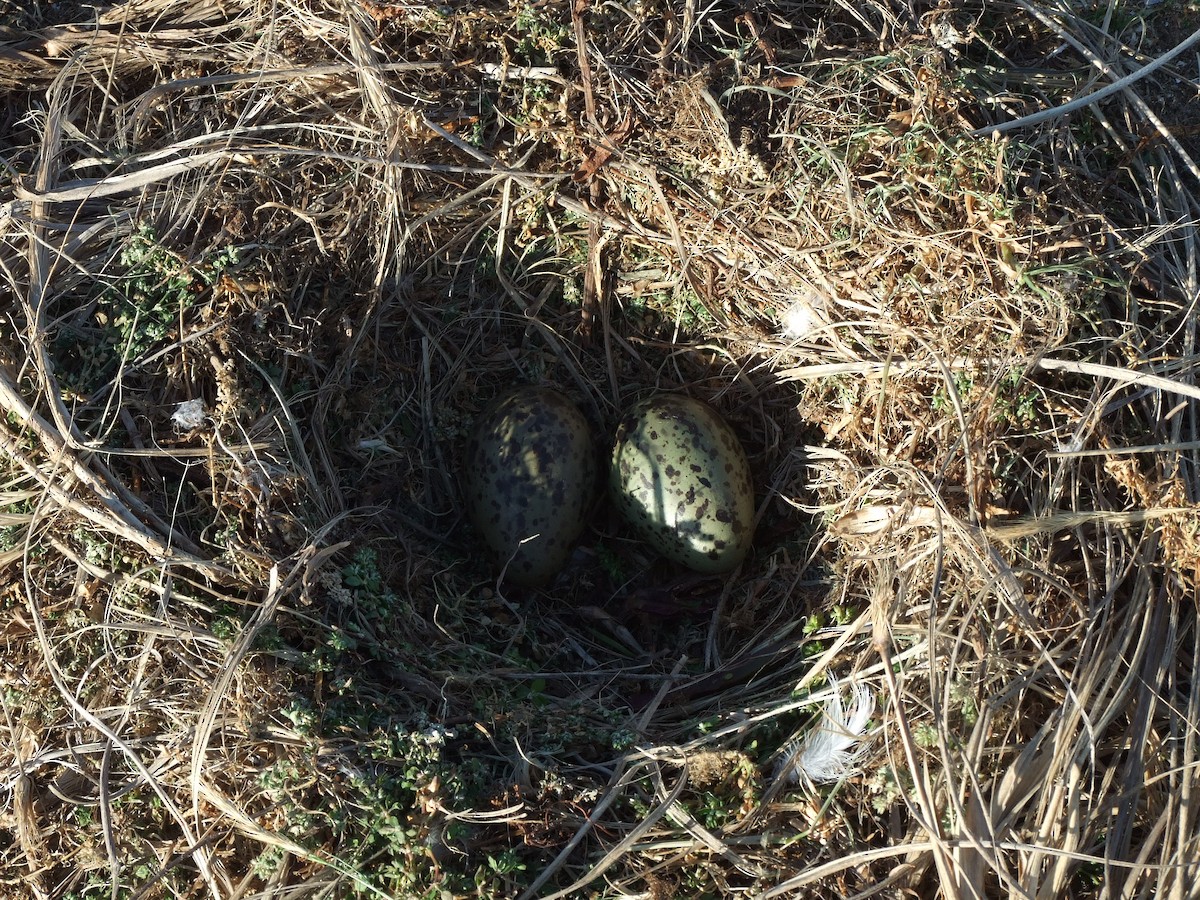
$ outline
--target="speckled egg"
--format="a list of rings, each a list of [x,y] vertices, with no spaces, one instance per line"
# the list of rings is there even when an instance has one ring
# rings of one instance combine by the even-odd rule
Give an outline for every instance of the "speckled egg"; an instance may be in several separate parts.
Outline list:
[[[506,579],[520,585],[537,586],[547,583],[565,564],[573,544],[583,531],[594,496],[597,460],[587,421],[577,407],[564,395],[552,389],[528,386],[510,391],[484,410],[476,423],[464,454],[464,497],[469,517],[485,540],[498,567],[505,568]]]
[[[666,557],[700,573],[724,573],[732,570],[746,557],[752,541],[755,510],[752,479],[745,452],[732,428],[707,404],[682,395],[669,394],[653,397],[634,406],[624,415],[618,427],[612,457],[609,486],[614,503],[640,536]]]

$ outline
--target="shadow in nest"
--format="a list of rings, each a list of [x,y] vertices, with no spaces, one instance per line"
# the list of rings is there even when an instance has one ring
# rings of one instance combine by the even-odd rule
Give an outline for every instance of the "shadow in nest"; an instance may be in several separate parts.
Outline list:
[[[613,301],[591,341],[580,338],[581,307],[559,297],[534,312],[517,310],[511,298],[485,277],[460,286],[405,285],[386,303],[338,404],[345,409],[323,428],[341,434],[343,488],[350,516],[346,539],[377,547],[387,576],[427,622],[442,616],[468,623],[521,623],[518,647],[547,672],[605,673],[610,701],[640,711],[653,701],[663,712],[673,707],[686,718],[731,686],[787,694],[807,614],[829,591],[820,561],[813,555],[820,525],[807,511],[803,446],[810,441],[797,410],[797,385],[776,379],[768,362],[771,342],[757,326],[723,326],[697,298],[627,296]],[[621,520],[604,490],[565,569],[546,588],[526,589],[498,582],[481,537],[467,522],[460,485],[463,450],[475,417],[496,396],[519,382],[559,387],[589,418],[605,480],[615,426],[622,412],[644,397],[675,391],[708,402],[729,423],[745,447],[753,474],[757,527],[749,558],[731,575],[699,576],[661,557]],[[609,677],[616,670],[636,674],[626,682]]]

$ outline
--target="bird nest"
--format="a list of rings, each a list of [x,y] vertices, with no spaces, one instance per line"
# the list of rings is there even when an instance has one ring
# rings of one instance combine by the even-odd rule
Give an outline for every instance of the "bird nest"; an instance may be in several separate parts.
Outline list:
[[[342,0],[131,1],[95,10],[62,2],[0,12],[1,155],[11,180],[0,191],[0,444],[0,579],[6,647],[0,763],[12,799],[4,882],[39,897],[572,896],[1085,896],[1105,885],[1161,894],[1192,882],[1200,830],[1186,802],[1197,772],[1196,581],[1195,193],[1191,124],[1159,117],[1196,91],[1154,35],[1191,32],[1195,13],[1173,8],[1141,13],[995,5],[570,3],[414,5]],[[668,390],[709,401],[737,431],[754,470],[757,530],[753,552],[733,575],[701,578],[658,558],[602,508],[552,586],[524,591],[498,582],[465,518],[457,479],[466,433],[489,399],[518,381],[566,390],[602,434],[635,399]],[[1094,102],[1052,109],[1130,75]]]

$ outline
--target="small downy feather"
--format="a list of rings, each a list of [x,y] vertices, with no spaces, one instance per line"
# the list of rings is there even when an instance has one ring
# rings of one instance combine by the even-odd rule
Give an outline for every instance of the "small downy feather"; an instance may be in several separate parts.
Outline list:
[[[865,736],[864,732],[875,708],[874,695],[866,685],[851,686],[852,708],[847,712],[838,683],[831,678],[832,695],[826,704],[820,724],[806,734],[793,739],[786,747],[776,771],[777,776],[782,775],[795,784],[803,777],[812,782],[836,782],[851,774],[865,747],[861,742]]]

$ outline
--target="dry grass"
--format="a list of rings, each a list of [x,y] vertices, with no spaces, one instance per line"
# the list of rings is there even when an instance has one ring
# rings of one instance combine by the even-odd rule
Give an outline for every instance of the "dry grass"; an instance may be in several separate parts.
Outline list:
[[[1196,81],[1172,43],[1200,23],[1195,6],[825,3],[409,5],[348,0],[138,0],[100,9],[68,2],[0,5],[0,158],[9,176],[0,193],[0,595],[4,648],[1,897],[717,897],[1187,897],[1197,894],[1198,537]],[[756,473],[761,512],[755,554],[729,579],[688,578],[654,558],[602,512],[553,590],[502,591],[482,567],[456,497],[456,455],[474,413],[513,380],[565,385],[601,434],[630,401],[653,390],[685,390],[717,404],[742,436]],[[793,769],[835,691],[866,686],[876,703],[867,738],[841,781],[814,784]],[[1061,106],[996,138],[990,127]],[[1092,104],[1069,103],[1131,76]]]

